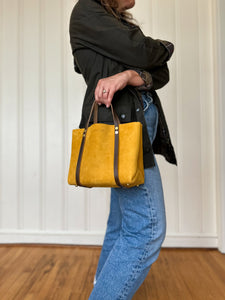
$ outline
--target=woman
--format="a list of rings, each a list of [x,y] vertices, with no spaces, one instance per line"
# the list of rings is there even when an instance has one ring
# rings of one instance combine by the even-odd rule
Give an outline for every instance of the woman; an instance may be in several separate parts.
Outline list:
[[[98,122],[113,124],[110,106],[111,102],[122,123],[140,120],[143,126],[143,145],[145,180],[144,184],[127,189],[123,188],[111,188],[110,211],[108,218],[105,236],[94,280],[94,287],[88,300],[131,299],[146,277],[153,262],[157,259],[166,234],[166,221],[163,190],[160,173],[155,157],[156,153],[163,155],[168,162],[177,165],[176,158],[163,110],[158,96],[155,90],[164,86],[169,80],[169,73],[167,63],[173,52],[173,45],[169,42],[151,38],[144,35],[139,26],[132,21],[132,15],[125,10],[132,8],[135,4],[135,0],[79,0],[73,9],[70,20],[70,37],[75,71],[83,75],[87,88],[83,104],[80,128],[84,127],[88,118],[93,101],[99,103]],[[92,116],[90,124],[94,121]]]

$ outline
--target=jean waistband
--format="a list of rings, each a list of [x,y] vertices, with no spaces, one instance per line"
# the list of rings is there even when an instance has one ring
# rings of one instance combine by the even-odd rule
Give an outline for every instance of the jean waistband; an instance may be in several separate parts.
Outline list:
[[[142,97],[143,105],[144,106],[143,111],[146,111],[151,103],[153,103],[153,99],[152,94],[148,91],[146,91],[142,93]]]

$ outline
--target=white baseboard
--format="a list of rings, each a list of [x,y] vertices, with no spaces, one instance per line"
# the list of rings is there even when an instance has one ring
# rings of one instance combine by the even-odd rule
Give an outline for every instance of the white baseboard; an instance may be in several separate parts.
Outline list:
[[[104,232],[100,231],[93,231],[89,232],[81,231],[38,231],[16,230],[0,231],[0,244],[14,244],[18,243],[35,244],[49,244],[84,245],[97,245],[101,246],[103,242],[104,236]],[[177,247],[190,248],[194,247],[211,248],[218,248],[218,237],[211,234],[176,234],[168,233],[163,243],[162,247]]]
[[[180,234],[168,234],[165,239],[163,244],[162,247],[172,247],[191,248],[218,248],[218,237],[213,235],[207,234],[209,235],[203,234],[205,235],[197,235],[191,234],[193,235],[186,234],[188,235]]]

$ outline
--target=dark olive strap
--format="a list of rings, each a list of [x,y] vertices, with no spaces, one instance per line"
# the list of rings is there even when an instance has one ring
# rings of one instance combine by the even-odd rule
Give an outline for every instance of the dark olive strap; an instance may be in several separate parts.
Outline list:
[[[98,121],[98,106],[97,108],[95,104],[94,111],[94,123],[97,123]]]
[[[79,153],[77,164],[76,171],[76,185],[81,186],[82,186],[80,182],[79,176],[80,172],[80,168],[81,162],[84,146],[86,133],[86,129],[84,129],[82,140]]]
[[[115,181],[118,186],[122,187],[122,186],[119,179],[118,170],[118,166],[119,150],[119,125],[117,126],[115,126],[115,130],[114,133],[115,137],[114,154],[114,173]]]
[[[113,110],[113,107],[111,103],[111,110],[112,112],[115,129],[114,134],[115,138],[114,147],[114,175],[115,181],[118,186],[122,187],[122,186],[119,180],[118,169],[119,146],[119,127],[120,121],[117,115]],[[85,185],[81,185],[79,177],[80,173],[80,168],[83,151],[88,127],[93,110],[94,108],[94,123],[98,122],[97,121],[98,104],[97,103],[94,99],[91,109],[90,114],[83,133],[80,149],[77,163],[76,172],[75,177],[76,175],[76,184],[80,186],[84,186]]]

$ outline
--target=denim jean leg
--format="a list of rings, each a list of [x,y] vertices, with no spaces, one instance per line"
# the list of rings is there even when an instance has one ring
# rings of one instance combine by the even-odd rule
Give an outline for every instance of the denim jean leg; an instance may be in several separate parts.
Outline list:
[[[106,254],[107,258],[99,274],[98,279],[90,295],[89,300],[127,300],[131,299],[146,277],[150,269],[152,264],[158,257],[166,232],[166,221],[163,191],[160,172],[154,155],[155,163],[154,167],[145,169],[145,183],[139,187],[125,188],[114,188],[113,198],[117,198],[119,202],[122,216],[122,223],[118,238],[115,240],[111,251]],[[156,107],[152,104],[144,111],[150,140],[153,141],[156,130],[157,114]],[[118,222],[115,214],[114,217],[115,222]]]
[[[122,226],[120,234],[108,256],[90,296],[88,300],[127,300],[131,299],[146,277],[152,264],[158,257],[162,243],[165,237],[166,226],[165,219],[165,214],[163,198],[163,193],[161,189],[161,181],[157,165],[152,168],[145,169],[146,184],[128,189],[118,189],[120,196],[119,197],[122,209]]]
[[[121,228],[121,224],[122,216],[120,207],[119,202],[119,200],[116,189],[111,189],[110,198],[110,210],[107,222],[107,226],[105,235],[98,263],[97,269],[95,275],[93,284],[95,285],[97,281],[98,277],[107,258],[114,245],[115,242],[119,236]]]
[[[122,219],[121,211],[119,205],[117,191],[116,189],[111,189],[110,206],[110,211],[107,224],[107,227],[100,255],[96,272],[94,277],[93,284],[95,285],[97,281],[98,277],[107,258],[116,240],[119,236],[119,232],[121,227],[121,217]],[[143,102],[144,108],[144,112],[148,110],[150,105],[153,103],[153,99],[149,94],[148,92],[144,92],[142,95]],[[155,125],[149,124],[150,127]]]
[[[160,253],[161,247],[166,235],[166,219],[164,199],[161,177],[157,162],[154,156],[155,163],[156,165],[152,168],[145,169],[145,177],[147,181],[148,179],[148,183],[142,187],[146,190],[146,195],[148,199],[149,207],[151,212],[150,215],[150,225],[152,229],[151,233],[146,241],[145,249],[141,256],[139,256],[139,260],[136,265],[133,269],[133,274],[128,279],[121,292],[119,299],[130,300],[141,285],[146,277],[152,265],[157,259]]]

